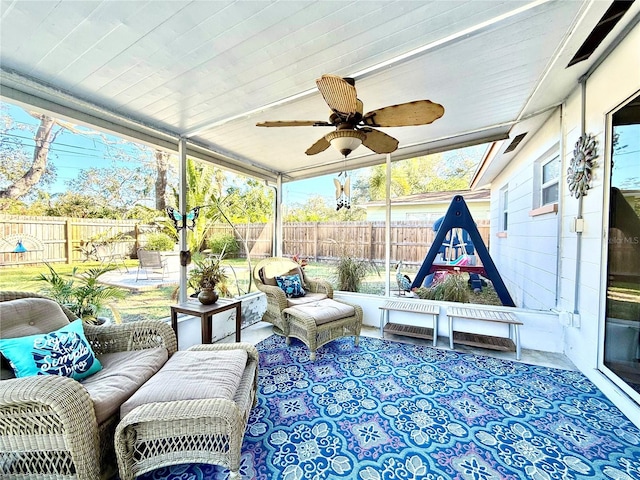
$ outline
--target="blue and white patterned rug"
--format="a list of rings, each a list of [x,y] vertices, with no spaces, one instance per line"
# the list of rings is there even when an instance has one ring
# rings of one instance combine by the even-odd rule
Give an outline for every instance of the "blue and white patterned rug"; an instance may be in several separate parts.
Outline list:
[[[488,357],[364,337],[356,348],[352,338],[337,340],[319,349],[317,362],[311,364],[306,346],[294,339],[288,348],[281,337],[272,336],[257,345],[260,355],[258,406],[252,411],[243,446],[241,473],[244,479],[338,479],[371,480],[394,479],[464,480],[531,479],[539,480],[602,479],[627,480],[640,479],[640,432],[582,373],[525,364]],[[140,477],[146,479],[227,479],[228,471],[220,467],[205,465],[185,465],[157,470]]]

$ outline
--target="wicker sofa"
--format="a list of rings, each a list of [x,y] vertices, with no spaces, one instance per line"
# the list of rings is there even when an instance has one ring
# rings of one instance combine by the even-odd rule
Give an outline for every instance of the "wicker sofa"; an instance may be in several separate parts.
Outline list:
[[[160,369],[177,348],[174,332],[168,324],[158,321],[140,321],[135,323],[98,326],[83,324],[84,334],[103,367],[101,371],[79,381],[64,376],[46,375],[12,378],[14,372],[3,357],[0,387],[0,478],[58,478],[97,479],[110,474],[115,462],[113,441],[121,404]],[[2,291],[0,295],[0,338],[15,338],[52,332],[77,319],[74,314],[54,301],[32,293]]]

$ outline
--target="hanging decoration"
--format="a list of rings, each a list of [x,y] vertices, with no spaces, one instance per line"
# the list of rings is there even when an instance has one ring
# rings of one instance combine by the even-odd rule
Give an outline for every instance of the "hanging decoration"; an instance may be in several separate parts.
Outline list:
[[[12,252],[15,253],[24,253],[28,251],[26,247],[23,244],[22,239],[19,239],[16,244],[16,246]]]
[[[167,207],[166,210],[169,217],[172,221],[177,232],[187,227],[189,230],[193,230],[201,208],[203,208],[199,206],[197,206],[188,211],[185,216],[172,207]]]
[[[594,136],[584,133],[578,140],[574,148],[573,158],[571,160],[570,165],[567,171],[567,180],[571,194],[577,198],[586,195],[589,189],[592,178],[592,170],[596,165],[595,159],[597,156],[597,142]]]
[[[334,178],[334,182],[336,189],[336,202],[337,206],[336,210],[340,210],[342,208],[350,209],[350,179],[346,171],[344,171],[339,173],[337,178]]]

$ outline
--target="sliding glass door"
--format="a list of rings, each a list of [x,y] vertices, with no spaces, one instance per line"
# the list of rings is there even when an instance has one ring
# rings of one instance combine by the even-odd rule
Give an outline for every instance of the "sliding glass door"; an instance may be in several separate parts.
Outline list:
[[[607,274],[607,288],[604,351],[604,365],[615,376],[618,383],[622,382],[633,398],[640,399],[640,94],[612,115],[612,163],[611,167],[609,227]]]

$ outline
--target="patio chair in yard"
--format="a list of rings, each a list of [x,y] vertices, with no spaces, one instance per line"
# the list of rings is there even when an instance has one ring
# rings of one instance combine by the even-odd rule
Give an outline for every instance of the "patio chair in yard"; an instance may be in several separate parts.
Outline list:
[[[116,267],[119,272],[123,268],[128,274],[129,270],[125,262],[125,257],[123,254],[117,253],[113,251],[113,246],[109,245],[98,245],[96,248],[96,255],[100,262],[102,266],[108,266],[112,265]]]
[[[163,281],[167,270],[167,263],[166,259],[162,259],[161,255],[159,251],[149,251],[142,249],[138,249],[138,255],[139,263],[135,281],[138,281],[141,270],[144,270],[147,280],[149,277],[149,271],[161,274],[161,281]]]

